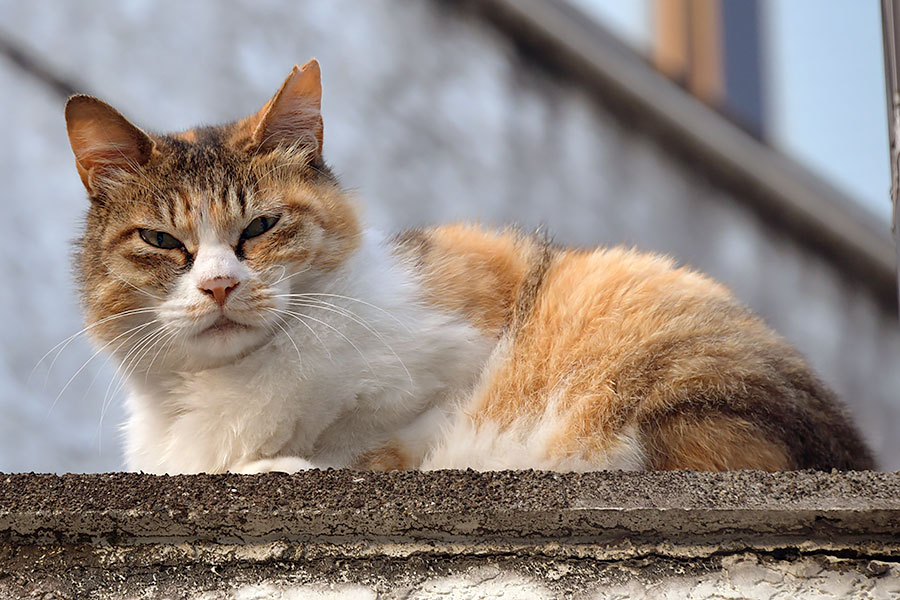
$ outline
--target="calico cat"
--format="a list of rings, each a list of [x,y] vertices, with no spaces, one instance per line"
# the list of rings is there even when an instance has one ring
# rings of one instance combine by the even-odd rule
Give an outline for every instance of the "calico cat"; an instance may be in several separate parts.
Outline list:
[[[88,96],[72,96],[65,110],[69,139],[91,204],[76,260],[87,319],[95,341],[116,357],[129,386],[126,455],[130,469],[159,473],[296,471],[316,467],[347,467],[363,469],[528,468],[573,471],[604,469],[869,469],[874,459],[832,392],[816,378],[800,356],[718,284],[663,257],[620,248],[583,250],[560,248],[540,236],[461,224],[414,230],[389,239],[361,225],[355,204],[323,161],[320,68],[315,60],[292,71],[276,94],[255,114],[235,123],[165,135],[146,134],[105,103]]]

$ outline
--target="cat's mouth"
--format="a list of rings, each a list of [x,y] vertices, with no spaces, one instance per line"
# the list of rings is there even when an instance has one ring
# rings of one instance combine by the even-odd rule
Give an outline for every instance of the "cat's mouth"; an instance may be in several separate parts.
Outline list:
[[[251,326],[233,320],[223,315],[222,315],[208,327],[204,329],[197,334],[199,336],[204,336],[230,333],[248,330]]]

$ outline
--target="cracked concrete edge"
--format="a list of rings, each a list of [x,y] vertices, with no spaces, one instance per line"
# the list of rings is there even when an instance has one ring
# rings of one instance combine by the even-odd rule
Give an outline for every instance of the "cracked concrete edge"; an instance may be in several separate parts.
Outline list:
[[[0,474],[0,544],[16,546],[114,546],[140,563],[138,545],[162,545],[188,548],[179,560],[215,561],[215,555],[229,552],[243,560],[281,560],[302,548],[303,555],[388,556],[487,554],[566,556],[616,559],[655,555],[690,557],[749,550],[777,553],[787,548],[809,553],[824,552],[857,556],[900,556],[900,473],[850,473],[795,472],[771,474],[756,472],[712,473],[683,472],[637,473],[607,472],[568,474],[528,472],[431,472],[364,473],[351,471],[313,471],[294,475],[273,474],[260,476],[210,475],[163,477],[137,474],[73,475]]]
[[[640,544],[611,547],[601,544],[574,544],[562,543],[530,546],[468,541],[454,544],[373,543],[350,541],[344,543],[294,542],[223,544],[176,541],[134,545],[100,544],[56,545],[7,545],[0,542],[0,571],[13,568],[16,563],[39,565],[48,570],[64,570],[72,567],[114,569],[126,567],[130,568],[187,567],[193,565],[219,566],[237,564],[306,564],[335,561],[365,564],[382,561],[400,564],[411,561],[442,562],[460,560],[491,562],[502,561],[589,562],[593,564],[615,564],[633,562],[720,560],[732,556],[748,554],[777,561],[788,561],[817,557],[833,560],[874,561],[900,566],[900,553],[885,553],[885,545],[871,542],[852,545],[845,543],[826,545],[792,540],[772,541],[767,545],[734,541],[719,544],[689,544],[687,540],[680,544]]]
[[[652,557],[636,560],[606,561],[495,556],[414,557],[406,559],[348,559],[341,557],[260,562],[232,560],[214,564],[172,562],[145,564],[73,561],[71,552],[48,553],[45,549],[19,549],[15,565],[0,562],[0,598],[229,598],[426,598],[467,597],[488,598],[513,597],[519,598],[770,597],[764,594],[773,583],[788,597],[841,598],[845,597],[890,598],[900,590],[900,564],[875,559],[834,557],[826,555],[776,557],[746,553],[687,560]],[[736,584],[740,595],[718,595],[724,586]],[[92,555],[118,551],[113,548],[92,548]],[[658,595],[654,589],[673,587],[671,595]],[[823,586],[829,587],[830,595],[810,594]],[[497,587],[481,587],[489,580],[504,584]]]
[[[900,556],[900,513],[856,511],[822,519],[816,512],[788,513],[775,517],[762,511],[683,511],[675,515],[647,510],[630,511],[624,515],[618,510],[578,511],[573,515],[560,510],[541,513],[506,513],[493,510],[462,516],[453,512],[435,515],[386,513],[328,512],[316,515],[255,516],[200,512],[184,514],[161,511],[153,518],[139,517],[132,511],[75,515],[64,513],[35,513],[12,516],[0,515],[0,543],[19,545],[113,545],[124,548],[145,545],[191,545],[185,558],[204,555],[203,547],[237,548],[242,561],[258,554],[277,559],[291,547],[302,547],[306,556],[340,554],[359,557],[382,555],[400,557],[416,555],[493,554],[620,558],[653,555],[693,557],[751,549],[766,552],[792,547],[805,552],[827,551],[869,555]],[[460,531],[457,527],[462,519],[478,526]]]

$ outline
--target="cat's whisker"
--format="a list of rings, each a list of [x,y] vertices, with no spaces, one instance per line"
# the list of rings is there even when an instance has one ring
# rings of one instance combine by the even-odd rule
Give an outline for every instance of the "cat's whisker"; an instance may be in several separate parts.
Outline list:
[[[365,355],[353,341],[337,328],[326,322],[311,316],[304,313],[300,313],[278,309],[271,308],[267,310],[272,310],[281,313],[286,314],[299,320],[302,318],[307,318],[324,326],[332,330],[354,348],[362,359],[368,369],[373,375],[377,375],[371,364]]]
[[[160,342],[164,342],[154,356],[154,360],[165,345],[165,342],[171,337],[171,333],[163,326],[148,340],[144,342],[139,354],[135,355],[131,362],[131,369],[123,375],[117,385],[113,390],[109,397],[107,405],[101,414],[101,425],[103,414],[120,390],[121,391],[145,358]],[[152,365],[148,365],[147,374]]]
[[[100,418],[97,424],[97,444],[99,449],[102,443],[103,422],[106,417],[106,413],[116,396],[134,372],[134,370],[140,362],[164,336],[165,330],[164,326],[141,339],[129,353],[133,352],[135,348],[141,347],[146,348],[133,358],[131,362],[135,365],[126,373],[121,373],[117,370],[106,389],[102,403],[100,407]],[[117,375],[120,379],[112,393],[108,390],[116,380]],[[125,363],[125,358],[120,365]],[[152,339],[153,343],[149,344]]]
[[[184,346],[184,337],[178,335],[179,331],[176,329],[173,336],[167,341],[166,345],[168,346],[165,352],[162,356],[162,362],[165,363],[171,351],[175,346],[177,342],[181,342]]]
[[[49,409],[51,412],[65,391],[78,375],[87,367],[89,363],[105,349],[117,340],[131,332],[131,335],[126,341],[135,335],[143,328],[158,322],[156,318],[154,320],[147,322],[132,328],[120,334],[96,350],[69,379],[57,395]]]
[[[152,341],[161,337],[164,332],[163,328],[159,328],[145,335],[138,340],[119,361],[119,365],[105,392],[102,405],[104,411],[112,389],[112,396],[114,396],[129,377],[132,370],[132,365],[136,366],[136,361],[141,355],[144,348]]]
[[[126,362],[132,354],[138,348],[148,340],[154,338],[159,330],[155,330],[150,333],[143,336],[132,346],[118,364],[116,369],[108,384],[101,402],[100,418],[99,419],[96,434],[99,443],[102,426],[108,403],[108,398],[110,398],[110,390],[118,380],[124,380],[124,371],[127,370]],[[124,345],[122,343],[117,347],[116,351]]]
[[[97,435],[99,436],[102,430],[102,426],[106,412],[118,392],[122,389],[144,357],[164,337],[167,332],[165,327],[161,327],[140,339],[121,361],[120,366],[125,364],[129,355],[133,355],[127,366],[121,373],[118,369],[107,387],[101,407],[101,412],[98,426]],[[109,391],[118,376],[119,380],[112,392]]]
[[[277,321],[272,321],[276,326],[283,331],[295,349],[296,353],[297,353],[298,365],[302,364],[302,359],[301,354],[299,348],[296,343],[290,335],[287,330],[283,325]]]
[[[114,384],[123,377],[123,374],[127,371],[130,364],[130,359],[139,352],[143,345],[159,334],[159,328],[154,330],[141,336],[127,351],[118,361],[117,367],[105,391],[102,404],[105,405],[107,399]],[[120,344],[116,351],[120,349],[123,344]]]
[[[106,358],[101,364],[84,393],[81,400],[86,400],[88,394],[95,384],[97,380],[102,373],[105,367],[128,340],[126,339],[115,346],[117,347],[106,353]],[[114,372],[113,377],[115,377],[119,367],[117,366],[116,372]]]
[[[138,292],[156,300],[162,301],[164,299],[138,287],[124,279],[120,276],[114,273],[112,274],[118,281],[114,282],[117,283],[123,287],[127,287],[133,289]]]
[[[155,361],[162,351],[178,334],[178,330],[170,330],[165,340],[151,360],[146,370],[145,377],[145,382],[149,381],[148,380],[149,374]]]
[[[322,297],[328,297],[340,299],[358,303],[380,312],[391,319],[409,333],[413,332],[411,328],[392,313],[384,308],[358,298],[344,295],[329,293],[324,293],[304,292],[306,293],[286,294],[280,294],[276,297],[303,297],[307,298]]]
[[[313,267],[307,266],[306,268],[287,276],[283,276],[279,279],[269,285],[270,288],[282,282],[307,272]]]
[[[85,327],[56,344],[40,358],[30,372],[26,382],[29,382],[35,371],[41,364],[45,360],[59,347],[59,350],[48,368],[47,378],[45,378],[45,385],[55,363],[59,356],[65,349],[68,345],[78,337],[86,333],[93,328],[113,320],[137,314],[149,312],[154,312],[155,309],[147,308],[141,308],[123,311],[106,317]]]
[[[284,276],[287,271],[287,266],[278,264],[269,266],[259,271],[259,278],[267,285],[272,285],[265,281],[269,274],[270,273],[279,268],[281,271],[279,278]],[[276,279],[279,281],[281,279]]]
[[[284,301],[289,304],[306,304],[338,311],[350,318],[359,319],[362,325],[367,327],[371,325],[358,313],[347,307],[320,299],[310,298],[289,298]]]
[[[107,353],[107,357],[103,362],[97,372],[92,379],[88,387],[85,391],[82,397],[82,400],[86,399],[89,392],[94,386],[104,367],[111,359],[122,347],[129,340],[127,339],[119,343],[114,349]],[[100,426],[98,426],[97,434],[98,454],[102,454],[102,439],[100,436]],[[116,370],[113,374],[112,378],[114,379],[120,367],[118,364]],[[103,413],[102,404],[101,407],[101,422],[102,424]]]
[[[410,382],[412,382],[412,377],[404,362],[382,335],[369,324],[363,320],[355,313],[343,307],[328,303],[322,300],[313,301],[292,299],[288,301],[288,306],[293,306],[307,308],[315,308],[336,313],[349,319],[357,323],[379,340],[391,353],[400,364],[407,376]]]
[[[102,263],[113,276],[123,283],[139,292],[157,300],[164,301],[165,299],[159,296],[155,295],[140,288],[134,284],[128,281],[118,273],[105,261],[101,261]]]
[[[322,346],[330,361],[334,362],[334,360],[330,350],[315,330],[301,319],[299,322],[307,328]],[[287,325],[288,325],[287,321],[277,313],[275,309],[270,308],[266,308],[266,310],[272,313],[275,317],[280,319]]]

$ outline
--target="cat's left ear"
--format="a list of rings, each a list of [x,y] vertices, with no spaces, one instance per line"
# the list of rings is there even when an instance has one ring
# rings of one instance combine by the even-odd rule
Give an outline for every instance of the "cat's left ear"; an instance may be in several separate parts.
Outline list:
[[[76,167],[86,189],[92,194],[96,191],[97,177],[112,170],[135,171],[148,162],[156,146],[149,136],[131,123],[114,108],[98,99],[87,95],[76,95],[69,99],[65,108],[65,116],[69,140],[76,159]]]
[[[251,139],[252,146],[266,150],[279,146],[305,145],[315,149],[316,153],[321,157],[323,145],[323,122],[321,114],[321,101],[322,89],[319,63],[313,59],[301,67],[295,65],[277,93],[257,114],[250,118],[250,123],[253,128]]]

